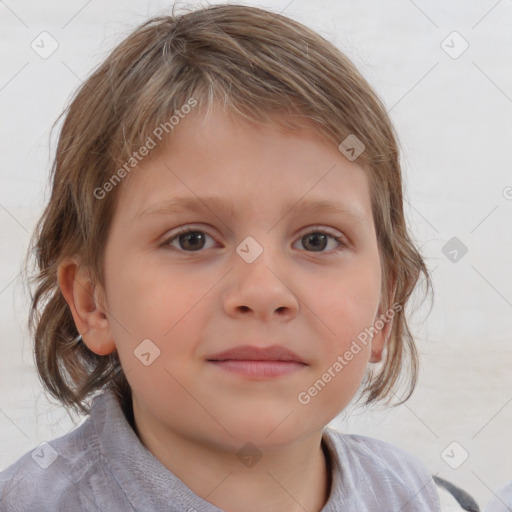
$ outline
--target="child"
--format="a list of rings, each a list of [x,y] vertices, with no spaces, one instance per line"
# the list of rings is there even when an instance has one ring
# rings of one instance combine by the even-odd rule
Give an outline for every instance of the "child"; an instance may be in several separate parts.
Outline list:
[[[403,310],[421,272],[430,283],[425,264],[409,238],[403,214],[401,174],[396,139],[384,107],[352,64],[334,46],[304,26],[281,15],[252,7],[221,5],[148,21],[122,42],[82,86],[68,110],[58,142],[50,201],[36,230],[34,248],[39,270],[29,323],[34,330],[36,364],[45,388],[65,406],[91,416],[72,432],[28,452],[0,475],[0,510],[264,512],[285,511],[440,511],[434,482],[420,462],[400,448],[375,439],[337,432],[325,426],[345,408],[360,389],[368,403],[391,399],[404,375],[409,381],[403,402],[411,395],[416,380],[417,356]]]

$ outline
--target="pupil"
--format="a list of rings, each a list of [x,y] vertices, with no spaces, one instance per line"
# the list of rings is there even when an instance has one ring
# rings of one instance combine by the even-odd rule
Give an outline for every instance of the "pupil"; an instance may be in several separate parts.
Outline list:
[[[308,242],[304,245],[307,246],[310,241],[313,240],[313,243],[311,244],[313,248],[318,248],[320,244],[320,248],[320,250],[321,250],[325,248],[326,238],[327,238],[324,234],[318,233],[313,233],[304,237],[307,241]],[[319,244],[314,242],[315,237],[316,237],[321,239],[321,243]]]
[[[200,232],[190,232],[183,235],[181,235],[181,238],[182,245],[185,249],[187,245],[188,244],[192,243],[192,247],[188,247],[193,250],[197,250],[202,248],[202,244],[200,247],[194,246],[197,241],[197,239],[201,239],[202,237],[203,244],[204,246],[204,238]]]

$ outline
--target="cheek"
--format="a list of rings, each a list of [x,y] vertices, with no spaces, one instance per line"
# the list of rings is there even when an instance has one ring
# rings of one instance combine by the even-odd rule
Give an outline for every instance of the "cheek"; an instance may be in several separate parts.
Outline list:
[[[132,378],[149,378],[148,382],[166,382],[169,378],[169,373],[161,373],[164,369],[177,377],[186,375],[190,364],[190,360],[202,339],[201,333],[209,317],[208,304],[208,292],[219,278],[210,274],[206,276],[200,272],[170,270],[170,266],[150,264],[140,259],[125,258],[122,265],[111,268],[108,293],[110,310],[112,314],[110,326],[125,373],[134,372]],[[149,373],[137,357],[142,353],[151,355],[144,357],[151,360],[155,357]]]
[[[363,266],[359,268],[354,268],[334,278],[319,291],[314,307],[319,311],[319,317],[329,329],[325,329],[328,352],[339,352],[362,332],[373,325],[378,310],[380,299],[380,269],[370,266]]]
[[[296,397],[297,407],[305,423],[311,428],[316,428],[320,425],[326,425],[334,419],[349,404],[356,394],[364,377],[369,358],[369,346],[361,346],[356,343],[351,343],[344,340],[339,341],[325,357],[315,373],[300,390]]]
[[[185,316],[189,315],[208,289],[210,279],[205,279],[192,272],[183,272],[175,268],[171,270],[170,265],[160,264],[142,257],[136,258],[127,257],[122,260],[122,264],[110,267],[108,296],[109,300],[109,307],[114,317],[113,326],[117,332],[126,335],[126,331],[130,332],[134,337],[154,337],[162,340]],[[120,332],[115,323],[124,323],[126,328]]]
[[[168,405],[181,410],[195,406],[185,390],[193,388],[195,372],[193,357],[194,351],[201,339],[202,318],[206,315],[201,299],[211,287],[211,283],[203,281],[201,286],[197,283],[191,286],[190,281],[183,273],[173,272],[172,276],[165,276],[165,269],[136,264],[112,271],[111,288],[115,319],[111,323],[111,327],[124,373],[134,393],[143,403],[151,405],[153,411],[159,411],[163,418],[172,417],[172,409],[165,409]],[[201,415],[200,406],[194,414]]]

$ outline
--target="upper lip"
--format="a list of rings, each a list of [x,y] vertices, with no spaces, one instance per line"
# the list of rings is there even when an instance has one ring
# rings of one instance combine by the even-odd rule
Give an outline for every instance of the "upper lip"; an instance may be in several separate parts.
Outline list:
[[[243,345],[207,357],[209,361],[238,360],[271,361],[294,361],[306,364],[296,353],[280,345],[275,345],[263,348],[247,345]]]

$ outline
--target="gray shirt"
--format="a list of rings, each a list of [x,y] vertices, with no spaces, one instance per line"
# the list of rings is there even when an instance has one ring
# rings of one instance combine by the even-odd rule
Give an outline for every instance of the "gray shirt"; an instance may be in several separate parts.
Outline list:
[[[510,512],[512,509],[512,480],[505,485],[499,489],[493,494],[484,511],[485,512]]]
[[[194,493],[145,448],[127,420],[117,398],[107,389],[93,399],[90,416],[79,426],[66,435],[41,445],[24,455],[0,474],[0,512],[28,511],[53,512],[125,512],[129,511],[148,512],[173,511],[178,512],[220,512],[222,511]],[[321,512],[349,511],[408,512],[422,511],[440,512],[439,499],[434,482],[421,463],[411,455],[397,447],[382,441],[362,436],[342,434],[330,428],[324,428],[323,443],[328,452],[331,466],[332,483],[329,499]]]

